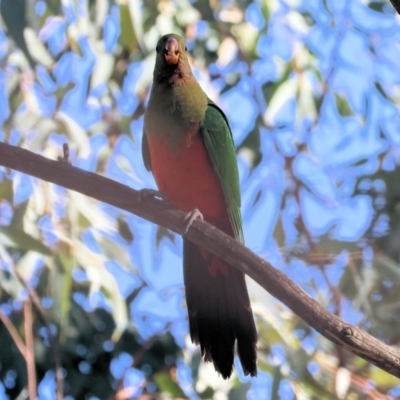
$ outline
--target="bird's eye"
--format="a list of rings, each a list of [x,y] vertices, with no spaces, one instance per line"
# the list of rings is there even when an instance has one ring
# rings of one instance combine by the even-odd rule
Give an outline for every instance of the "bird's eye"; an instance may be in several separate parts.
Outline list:
[[[187,51],[187,46],[185,46],[185,51]]]

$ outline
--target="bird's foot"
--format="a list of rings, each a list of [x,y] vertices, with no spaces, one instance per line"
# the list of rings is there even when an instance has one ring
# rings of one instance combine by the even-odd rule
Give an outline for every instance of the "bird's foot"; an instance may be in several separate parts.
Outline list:
[[[167,195],[157,190],[145,188],[138,191],[137,198],[137,200],[141,202],[149,198],[157,198],[164,201],[168,201],[168,199]]]
[[[183,234],[184,235],[187,233],[194,220],[199,219],[203,221],[204,219],[202,213],[196,208],[186,214],[184,218],[185,226],[185,228]]]

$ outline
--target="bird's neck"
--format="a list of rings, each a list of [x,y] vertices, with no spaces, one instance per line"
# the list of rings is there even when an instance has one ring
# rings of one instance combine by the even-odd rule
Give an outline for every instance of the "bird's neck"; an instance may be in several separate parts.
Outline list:
[[[192,75],[185,78],[181,78],[177,75],[171,75],[169,79],[162,82],[155,81],[153,86],[149,103],[149,108],[153,108],[155,113],[161,116],[161,118],[172,119],[181,124],[199,122],[203,120],[207,106],[207,97],[196,80]]]
[[[145,117],[145,131],[147,135],[151,136],[155,135],[165,137],[171,149],[178,151],[184,146],[188,132],[192,133],[199,132],[204,120],[208,101],[207,97],[196,80],[194,78],[187,80],[178,79],[168,83],[154,81]]]
[[[155,69],[153,76],[153,81],[155,85],[159,85],[168,87],[169,86],[180,85],[185,82],[189,82],[194,79],[191,71],[178,65],[179,66],[166,66],[161,69]]]

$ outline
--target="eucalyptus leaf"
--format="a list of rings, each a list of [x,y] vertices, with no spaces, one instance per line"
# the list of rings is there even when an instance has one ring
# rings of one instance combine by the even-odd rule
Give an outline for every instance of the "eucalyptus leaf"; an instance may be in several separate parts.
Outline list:
[[[187,397],[180,387],[172,378],[171,374],[166,373],[162,372],[163,373],[158,373],[154,378],[155,383],[156,383],[160,390],[160,392],[171,395],[175,398],[187,398]]]
[[[242,400],[246,398],[247,393],[249,390],[251,386],[251,382],[247,382],[243,384],[241,384],[231,389],[228,395],[228,400]]]
[[[3,233],[12,241],[14,245],[24,250],[29,251],[34,251],[40,253],[44,255],[50,255],[51,253],[50,249],[46,246],[39,240],[31,236],[20,229],[17,228],[12,225],[1,228]]]
[[[349,104],[347,99],[344,95],[338,94],[335,93],[335,100],[337,109],[339,113],[342,117],[346,117],[354,115],[354,114]]]
[[[4,180],[0,181],[0,199],[2,200],[6,200],[10,202],[12,201],[13,197],[13,185],[12,180],[6,179],[2,179]]]

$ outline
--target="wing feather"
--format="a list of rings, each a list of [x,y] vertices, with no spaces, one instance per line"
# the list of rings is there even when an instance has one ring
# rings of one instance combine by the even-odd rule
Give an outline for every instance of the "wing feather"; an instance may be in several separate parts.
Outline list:
[[[209,100],[202,131],[205,144],[213,167],[218,176],[225,196],[228,212],[236,238],[243,242],[242,219],[240,209],[241,202],[239,178],[235,148],[231,130],[227,119],[224,113],[216,104]]]
[[[146,134],[143,131],[142,140],[142,155],[144,163],[145,166],[148,171],[151,171],[151,161],[149,148]]]

